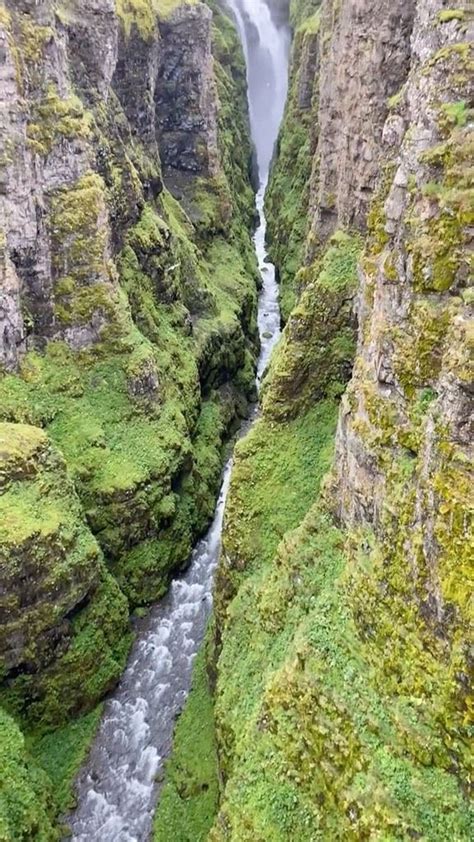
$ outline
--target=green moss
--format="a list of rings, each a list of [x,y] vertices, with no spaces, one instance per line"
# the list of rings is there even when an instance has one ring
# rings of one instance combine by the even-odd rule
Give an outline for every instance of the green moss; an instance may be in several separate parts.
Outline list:
[[[441,106],[441,112],[443,116],[442,126],[445,130],[449,127],[464,127],[468,122],[473,109],[469,109],[465,100],[452,103],[446,103]]]
[[[40,102],[35,105],[27,129],[27,135],[30,145],[34,151],[43,156],[48,155],[55,144],[59,143],[64,138],[69,140],[78,139],[86,140],[90,138],[93,124],[93,118],[90,112],[86,111],[82,102],[77,96],[73,95],[61,99],[54,85],[49,84]],[[48,36],[51,37],[51,29]]]
[[[21,57],[27,66],[32,64],[34,65],[41,61],[46,46],[53,36],[53,30],[48,26],[42,26],[35,23],[30,17],[25,15],[20,18],[18,27],[19,31],[18,35],[21,49]],[[50,93],[53,93],[54,89],[50,89]]]
[[[314,22],[314,16],[318,11],[321,4],[321,0],[291,0],[290,5],[290,22],[293,28],[296,30],[301,27],[312,26]]]
[[[437,18],[440,23],[447,23],[454,20],[463,20],[465,17],[465,9],[445,9],[437,13]]]
[[[170,498],[178,502],[182,491],[172,492],[172,482],[183,470],[189,474],[193,464],[192,449],[196,447],[195,459],[199,461],[199,429],[194,433],[198,397],[196,367],[190,342],[181,342],[165,313],[159,308],[160,351],[145,343],[115,347],[115,353],[101,358],[94,355],[79,358],[62,345],[51,343],[45,356],[31,355],[24,360],[22,379],[7,376],[0,382],[3,416],[22,418],[48,424],[49,432],[62,449],[79,488],[89,521],[121,581],[126,587],[125,574],[135,558],[133,581],[127,587],[127,592],[136,594],[141,572],[146,568],[148,579],[141,581],[140,592],[147,601],[162,591],[171,567],[186,560],[195,531],[192,521],[178,523],[187,537],[185,545],[176,541],[178,526],[170,533],[167,552],[164,531],[169,528],[170,510],[162,505]],[[144,403],[131,397],[128,384],[153,371],[154,364],[159,378],[159,403]],[[208,513],[215,486],[213,467],[209,493],[205,494],[203,481],[196,504]],[[216,463],[220,463],[220,450],[224,429],[215,421],[213,445]],[[152,559],[154,551],[157,581],[150,576],[150,564],[138,564],[138,559]],[[178,372],[180,377],[164,377],[161,372]],[[206,519],[199,518],[195,528],[202,528]],[[183,415],[186,408],[190,430]],[[161,545],[161,552],[155,552],[157,544]],[[166,557],[171,565],[164,569]],[[138,546],[146,540],[146,549]]]
[[[60,722],[72,712],[97,700],[117,677],[122,668],[127,646],[127,606],[121,593],[105,572],[98,545],[84,522],[80,504],[65,470],[64,462],[43,433],[35,428],[0,424],[0,447],[3,465],[4,489],[0,499],[0,544],[3,622],[0,632],[2,656],[0,664],[0,693],[3,705],[18,714],[33,719]],[[99,631],[97,624],[101,594],[109,603],[109,618]],[[25,594],[25,580],[38,582],[34,595]],[[57,653],[55,633],[61,626],[64,648]],[[85,616],[90,620],[88,635],[80,636]],[[68,666],[72,666],[76,657],[80,661],[73,676],[68,675]],[[68,695],[66,688],[71,681],[75,687]]]
[[[0,487],[3,491],[12,481],[35,474],[37,469],[38,455],[40,451],[44,449],[47,444],[47,438],[43,431],[35,427],[21,424],[1,424],[0,429]]]
[[[42,842],[52,842],[59,839],[59,833],[53,827],[56,811],[53,802],[51,785],[46,776],[29,758],[25,749],[25,739],[14,721],[0,708],[0,838],[6,842],[18,839]]]
[[[0,498],[0,544],[3,622],[1,630],[0,694],[3,705],[25,719],[49,724],[64,721],[71,713],[94,704],[117,679],[122,670],[129,643],[127,631],[128,606],[116,584],[106,572],[98,545],[84,522],[80,504],[65,470],[64,462],[43,433],[31,427],[0,424],[0,441],[9,443],[4,464],[9,469],[8,482]],[[25,577],[38,583],[33,599],[25,594]],[[63,647],[56,651],[58,628],[63,640]],[[15,640],[22,640],[19,650]]]
[[[320,13],[319,8],[317,11],[304,21],[301,25],[301,30],[306,33],[315,34],[319,33],[320,25]]]
[[[107,234],[107,229],[99,220],[105,210],[104,182],[98,174],[90,172],[83,176],[70,187],[62,188],[54,194],[51,204],[51,226],[54,255],[54,267],[57,277],[61,275],[71,276],[75,281],[91,281],[104,270],[104,256]]]
[[[357,260],[361,246],[360,239],[337,231],[321,259],[300,273],[300,282],[304,291],[285,328],[282,340],[271,361],[268,378],[263,387],[263,406],[265,414],[276,419],[296,414],[319,398],[341,391],[350,374],[355,350],[355,341],[351,301],[356,289],[357,279]]]
[[[469,839],[474,822],[461,786],[467,766],[467,733],[463,720],[463,697],[453,685],[452,670],[465,668],[463,648],[457,630],[450,654],[442,638],[434,639],[429,624],[418,614],[406,551],[405,526],[409,525],[414,501],[406,486],[413,473],[402,468],[387,489],[386,540],[382,545],[367,530],[345,536],[316,504],[295,532],[286,534],[272,557],[257,550],[257,562],[247,567],[244,546],[239,557],[227,551],[225,565],[240,558],[241,580],[239,591],[228,607],[219,661],[216,706],[221,764],[227,781],[219,817],[209,838],[213,840],[288,839],[357,839],[382,832],[384,838],[401,839],[417,834],[441,842],[444,838]],[[232,507],[232,489],[227,529],[234,529],[246,512]],[[260,471],[255,461],[248,476],[258,480]],[[285,466],[286,451],[272,457]],[[287,499],[275,496],[283,511]]]
[[[271,174],[265,201],[265,206],[268,224],[269,253],[278,270],[280,289],[280,304],[283,324],[287,321],[300,291],[297,274],[303,262],[307,229],[307,216],[309,196],[309,185],[314,151],[312,137],[317,116],[318,101],[315,91],[309,102],[301,99],[302,76],[309,73],[305,63],[312,61],[318,48],[319,10],[302,22],[296,32],[292,52],[292,71],[286,108],[277,146],[277,155]]]
[[[141,36],[146,40],[150,40],[155,32],[156,26],[155,0],[118,0],[117,5],[117,14],[122,23],[126,35],[130,36],[133,27],[135,27]]]
[[[51,782],[55,797],[55,803],[60,813],[73,809],[75,805],[75,796],[73,790],[73,785],[76,775],[86,759],[87,753],[98,726],[102,710],[102,704],[89,713],[70,722],[61,728],[40,734],[28,734],[28,740],[29,750],[37,765],[43,769]]]
[[[396,342],[396,351],[394,357],[394,368],[399,381],[410,395],[415,386],[423,386],[427,383],[434,382],[440,370],[444,344],[451,318],[452,312],[448,306],[431,305],[425,301],[420,301],[413,304],[409,319],[409,329],[401,333],[395,329],[393,337]]]
[[[38,697],[28,708],[28,719],[41,721],[50,726],[63,722],[73,715],[90,709],[109,691],[115,686],[123,671],[131,643],[131,636],[128,629],[128,605],[115,580],[107,574],[98,585],[91,601],[72,621],[70,646],[65,655],[43,674],[38,682]],[[19,683],[21,689],[28,687],[26,681]]]
[[[413,257],[414,280],[417,290],[443,292],[451,288],[469,273],[470,257],[466,247],[470,227],[474,218],[474,208],[472,198],[472,175],[469,170],[468,162],[472,153],[472,144],[468,132],[464,127],[466,113],[463,102],[448,104],[442,109],[440,123],[445,139],[444,143],[425,151],[422,157],[424,162],[432,167],[437,180],[424,185],[424,193],[432,198],[432,213],[429,218],[422,218],[419,214],[416,193],[413,198],[413,210],[409,219],[410,237],[407,245]]]
[[[369,235],[370,253],[370,257],[376,257],[384,248],[390,238],[385,229],[386,224],[385,203],[390,189],[392,185],[395,168],[393,164],[390,162],[384,166],[381,174],[376,191],[372,200],[367,218],[367,226]]]
[[[185,707],[180,717],[174,734],[172,754],[166,765],[165,781],[154,823],[154,842],[168,842],[171,836],[177,842],[205,842],[211,827],[218,807],[218,773],[213,714],[213,702],[205,665],[205,650],[203,646],[197,657],[194,667],[192,688]]]
[[[395,111],[399,107],[403,100],[404,88],[403,88],[387,100],[387,105],[390,111]]]
[[[254,569],[254,565],[270,561],[283,535],[300,521],[318,490],[323,474],[329,467],[332,455],[331,440],[335,427],[337,407],[333,399],[318,404],[304,415],[282,424],[275,423],[270,419],[259,420],[245,439],[236,446],[230,497],[227,505],[223,560],[217,575],[217,613],[220,620],[224,617],[226,604],[231,595],[235,593],[242,577]],[[232,562],[230,568],[225,561],[226,557]]]

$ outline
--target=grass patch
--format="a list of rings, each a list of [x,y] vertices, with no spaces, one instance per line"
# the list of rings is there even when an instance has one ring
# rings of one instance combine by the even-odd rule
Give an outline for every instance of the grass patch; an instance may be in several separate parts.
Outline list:
[[[69,723],[63,727],[39,736],[30,735],[28,739],[30,753],[36,762],[47,774],[52,783],[56,801],[60,814],[74,808],[76,802],[73,787],[75,778],[85,760],[99,723],[103,708],[102,704],[87,714]]]
[[[205,666],[205,645],[197,655],[194,667],[193,685],[185,707],[175,730],[172,754],[167,763],[165,782],[154,822],[153,842],[169,842],[170,838],[177,842],[204,842],[207,838],[218,808],[218,775],[213,713],[213,702]]]
[[[229,499],[226,511],[225,542],[224,551],[244,559],[248,564],[257,559],[259,565],[271,559],[283,535],[298,524],[314,498],[323,475],[329,467],[332,455],[332,439],[335,429],[337,410],[337,402],[329,400],[316,406],[304,415],[284,424],[276,424],[263,418],[257,422],[247,437],[237,444]]]
[[[53,827],[55,809],[51,784],[44,773],[31,760],[26,751],[24,737],[14,720],[0,708],[0,841],[7,842],[14,840],[36,840],[36,842],[54,842],[59,839],[59,834]]]

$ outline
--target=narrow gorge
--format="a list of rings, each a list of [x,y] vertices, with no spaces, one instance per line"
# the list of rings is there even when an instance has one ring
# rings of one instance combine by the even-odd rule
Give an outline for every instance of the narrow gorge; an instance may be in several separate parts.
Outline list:
[[[474,837],[472,804],[473,502],[472,404],[474,4],[428,0],[0,0],[0,842],[72,839],[84,842],[307,842],[342,840],[466,842]]]

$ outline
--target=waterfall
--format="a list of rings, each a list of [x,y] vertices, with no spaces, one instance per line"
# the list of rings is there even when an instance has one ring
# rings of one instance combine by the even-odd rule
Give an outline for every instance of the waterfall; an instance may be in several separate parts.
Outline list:
[[[277,27],[266,0],[226,0],[235,17],[243,46],[247,68],[248,92],[251,129],[256,152],[260,181],[263,185],[266,182],[287,95],[287,74],[290,34],[288,26]]]

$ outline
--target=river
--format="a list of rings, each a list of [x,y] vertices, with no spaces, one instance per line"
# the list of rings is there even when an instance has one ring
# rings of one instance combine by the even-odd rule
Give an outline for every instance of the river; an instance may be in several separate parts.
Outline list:
[[[146,842],[150,837],[154,812],[160,792],[164,763],[171,751],[174,726],[190,689],[193,661],[202,642],[212,605],[213,578],[219,555],[225,504],[233,464],[230,458],[224,469],[221,489],[213,521],[205,537],[196,545],[187,572],[174,580],[166,597],[138,624],[137,635],[122,680],[107,701],[101,721],[87,760],[76,781],[77,809],[68,821],[75,842]],[[287,70],[290,36],[288,27],[276,25],[264,0],[226,0],[236,20],[244,50],[247,66],[250,119],[258,166],[260,186],[257,196],[259,221],[254,240],[263,283],[259,301],[258,323],[261,340],[261,354],[258,362],[257,379],[259,383],[280,333],[280,316],[274,266],[266,261],[264,197],[269,168],[287,93]]]

